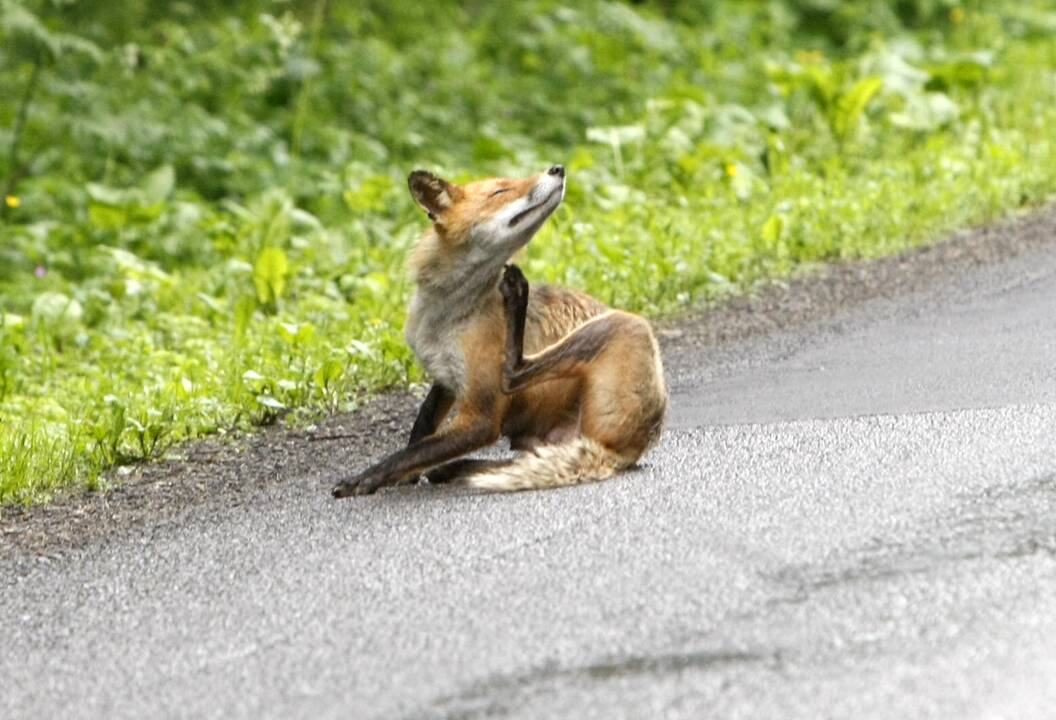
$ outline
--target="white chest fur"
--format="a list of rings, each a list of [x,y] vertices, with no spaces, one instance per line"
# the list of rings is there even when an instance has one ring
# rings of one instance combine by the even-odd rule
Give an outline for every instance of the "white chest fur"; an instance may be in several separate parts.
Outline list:
[[[466,380],[466,361],[459,340],[462,328],[467,319],[465,315],[454,310],[449,300],[434,298],[419,290],[412,299],[405,329],[405,338],[432,379],[459,394],[464,389]]]

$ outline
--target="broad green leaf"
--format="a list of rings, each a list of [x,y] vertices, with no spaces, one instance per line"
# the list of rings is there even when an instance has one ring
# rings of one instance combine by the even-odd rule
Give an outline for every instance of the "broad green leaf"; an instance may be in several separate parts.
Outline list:
[[[290,213],[290,217],[293,227],[299,230],[322,231],[323,225],[316,216],[305,210],[298,208],[293,208]]]
[[[884,92],[908,96],[920,92],[929,78],[929,73],[913,66],[897,53],[890,50],[884,50],[868,57],[863,64],[863,69],[868,75],[882,78]]]
[[[906,129],[925,132],[930,131],[952,122],[958,118],[960,111],[956,103],[943,93],[922,93],[910,98],[902,111],[891,115],[890,120],[893,125]]]
[[[253,278],[258,298],[261,303],[274,305],[282,298],[285,288],[289,267],[287,258],[282,249],[275,247],[267,247],[260,252],[254,267]]]
[[[860,79],[850,89],[840,96],[837,106],[833,124],[834,131],[837,137],[841,139],[849,137],[852,132],[857,129],[859,122],[868,105],[883,86],[883,80],[875,76]]]
[[[770,216],[761,229],[761,237],[769,244],[774,244],[781,238],[784,227],[784,221],[780,215],[775,214]]]
[[[318,368],[313,375],[313,383],[318,387],[323,388],[327,388],[344,374],[344,364],[336,359],[331,359]]]
[[[625,260],[626,256],[624,250],[620,245],[600,239],[596,240],[596,246],[600,253],[613,263],[619,263]]]
[[[283,410],[287,406],[277,399],[270,395],[262,394],[257,396],[256,401],[262,406],[271,410]]]
[[[373,348],[369,345],[359,340],[354,339],[349,341],[346,349],[349,354],[353,355],[368,356],[372,356],[374,352]]]
[[[640,125],[632,125],[628,126],[591,127],[586,130],[586,140],[614,146],[618,146],[643,140],[645,136],[645,129]]]
[[[167,283],[172,282],[172,277],[160,269],[157,264],[143,259],[130,251],[120,248],[101,245],[100,250],[112,257],[120,271],[128,277],[144,280],[153,280]]]
[[[375,297],[386,297],[390,290],[391,282],[389,277],[386,273],[374,272],[357,279],[357,286],[362,289],[366,290]]]
[[[219,299],[202,292],[196,293],[196,297],[211,310],[216,313],[221,314],[225,311],[224,303]]]
[[[54,334],[65,336],[71,335],[77,330],[83,314],[82,306],[78,301],[58,292],[45,292],[38,296],[33,303],[31,314],[33,320],[45,326]]]
[[[315,329],[311,323],[306,322],[302,323],[279,323],[277,327],[280,335],[286,342],[301,344],[308,342],[314,337]]]
[[[141,185],[141,194],[144,206],[149,206],[161,204],[169,197],[175,185],[175,173],[171,165],[163,165],[146,176]]]
[[[165,206],[165,202],[172,191],[176,180],[172,166],[164,165],[147,175],[140,185],[126,188],[117,188],[97,183],[86,183],[86,190],[92,202],[89,209],[90,218],[95,225],[109,229],[118,229],[134,221],[151,221],[160,216]]]
[[[0,313],[0,328],[17,329],[24,327],[25,321],[23,317],[19,315],[6,313]]]
[[[346,191],[344,197],[349,208],[355,213],[378,212],[383,211],[394,188],[394,183],[388,175],[373,175],[363,180],[359,185]]]
[[[29,57],[42,54],[54,62],[66,54],[77,54],[96,62],[102,62],[103,54],[97,45],[79,36],[49,30],[40,20],[21,3],[13,0],[0,1],[0,27],[5,35],[20,49],[22,54]]]

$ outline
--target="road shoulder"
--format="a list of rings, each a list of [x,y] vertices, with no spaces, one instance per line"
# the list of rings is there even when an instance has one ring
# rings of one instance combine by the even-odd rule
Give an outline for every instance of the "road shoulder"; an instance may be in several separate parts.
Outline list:
[[[380,395],[355,414],[333,416],[307,430],[275,426],[231,440],[208,439],[183,446],[162,462],[131,467],[126,474],[111,473],[111,486],[104,492],[70,492],[45,505],[26,508],[4,508],[0,517],[0,561],[45,562],[56,556],[103,541],[113,541],[130,532],[180,522],[190,513],[211,516],[254,501],[255,497],[296,477],[316,477],[320,493],[340,470],[359,466],[404,440],[421,392],[402,391]],[[1056,244],[1056,208],[1048,207],[982,228],[955,233],[942,242],[883,259],[823,266],[790,280],[773,283],[748,296],[742,296],[657,323],[664,350],[667,374],[675,378],[699,371],[716,354],[735,350],[739,342],[768,337],[809,324],[837,325],[845,314],[880,308],[886,299],[930,292],[974,269],[1000,264]]]

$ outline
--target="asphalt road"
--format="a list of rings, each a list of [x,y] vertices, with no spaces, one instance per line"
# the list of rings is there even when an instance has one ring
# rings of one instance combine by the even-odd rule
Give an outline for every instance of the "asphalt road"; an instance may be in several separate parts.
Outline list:
[[[0,717],[703,718],[1056,718],[1056,242],[1017,257],[947,278],[926,291],[878,298],[819,322],[711,349],[676,348],[670,356],[672,405],[668,430],[640,470],[594,487],[485,497],[453,489],[411,488],[335,503],[325,490],[348,458],[320,454],[317,469],[264,488],[240,505],[195,511],[38,563],[0,566]]]

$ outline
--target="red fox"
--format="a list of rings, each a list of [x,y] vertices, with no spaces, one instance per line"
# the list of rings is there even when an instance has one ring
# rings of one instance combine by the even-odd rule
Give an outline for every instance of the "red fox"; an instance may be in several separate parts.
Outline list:
[[[334,497],[366,494],[425,475],[432,483],[458,480],[472,487],[496,492],[556,487],[603,479],[634,464],[659,435],[668,403],[658,344],[648,322],[637,315],[613,309],[578,291],[552,286],[530,288],[521,270],[507,261],[528,242],[564,199],[565,169],[559,165],[524,179],[493,178],[458,186],[420,169],[407,178],[411,195],[432,222],[419,241],[409,262],[416,285],[405,329],[407,341],[434,382],[420,410],[407,446],[332,488]],[[524,451],[510,460],[459,459],[494,442],[502,436],[509,438],[512,450]]]

